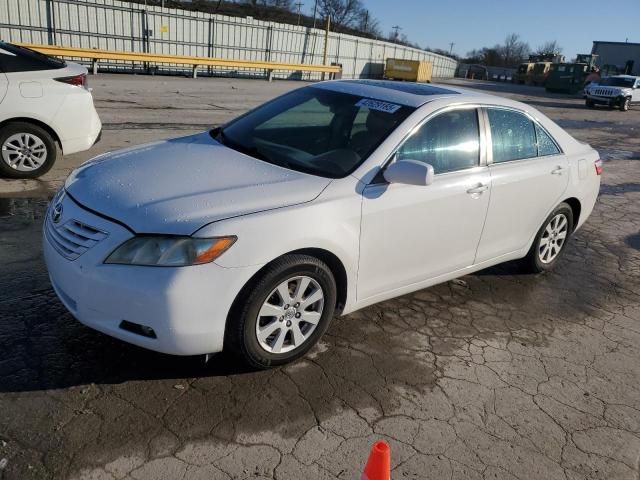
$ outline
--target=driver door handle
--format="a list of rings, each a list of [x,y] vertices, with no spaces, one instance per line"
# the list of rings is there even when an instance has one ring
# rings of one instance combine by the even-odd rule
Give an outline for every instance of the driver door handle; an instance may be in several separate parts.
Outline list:
[[[468,194],[480,194],[487,190],[488,190],[489,186],[485,184],[478,184],[477,186],[469,189],[467,191]]]
[[[564,170],[564,168],[560,166],[557,166],[553,171],[552,169],[551,174],[558,175],[562,175]]]

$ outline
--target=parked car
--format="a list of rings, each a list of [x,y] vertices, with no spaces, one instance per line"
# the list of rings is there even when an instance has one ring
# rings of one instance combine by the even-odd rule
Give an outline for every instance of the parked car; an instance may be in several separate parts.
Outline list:
[[[171,354],[188,355],[233,350],[255,367],[277,366],[300,357],[318,341],[336,312],[343,315],[381,301],[421,289],[506,261],[523,258],[528,269],[539,273],[555,266],[571,235],[590,216],[599,190],[601,165],[597,151],[579,142],[534,108],[511,100],[440,86],[397,82],[356,80],[318,83],[290,92],[212,131],[100,155],[74,171],[51,203],[44,224],[44,253],[53,287],[61,301],[79,321],[97,330],[142,347]]]
[[[585,87],[585,103],[588,108],[593,108],[597,105],[606,105],[610,107],[617,107],[622,111],[627,111],[634,104],[640,104],[640,77],[628,75],[616,75],[604,78],[596,83],[591,83]]]
[[[0,177],[21,178],[35,178],[47,172],[55,163],[59,150],[66,155],[89,149],[98,140],[101,130],[101,123],[93,103],[93,97],[87,87],[87,69],[80,65],[47,56],[30,49],[0,41]]]

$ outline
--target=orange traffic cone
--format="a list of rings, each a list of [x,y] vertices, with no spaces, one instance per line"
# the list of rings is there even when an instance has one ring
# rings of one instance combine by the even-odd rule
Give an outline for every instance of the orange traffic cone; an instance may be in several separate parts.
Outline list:
[[[390,480],[390,446],[384,441],[377,441],[372,448],[363,473],[360,480]]]

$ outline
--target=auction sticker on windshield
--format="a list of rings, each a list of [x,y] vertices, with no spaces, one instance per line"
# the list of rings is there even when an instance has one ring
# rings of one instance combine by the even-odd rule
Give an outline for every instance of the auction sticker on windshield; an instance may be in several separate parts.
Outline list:
[[[356,104],[357,107],[365,107],[370,110],[374,110],[381,111],[388,113],[394,113],[401,108],[401,105],[376,100],[363,98],[358,102]]]

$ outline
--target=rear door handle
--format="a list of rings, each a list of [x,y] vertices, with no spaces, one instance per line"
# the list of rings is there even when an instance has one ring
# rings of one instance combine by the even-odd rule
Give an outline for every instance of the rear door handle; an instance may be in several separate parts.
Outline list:
[[[487,190],[488,190],[489,186],[485,184],[480,184],[475,187],[468,189],[467,192],[469,194],[478,194],[482,193]]]
[[[558,175],[562,175],[564,170],[564,168],[560,166],[557,166],[553,171],[552,169],[551,174]]]

